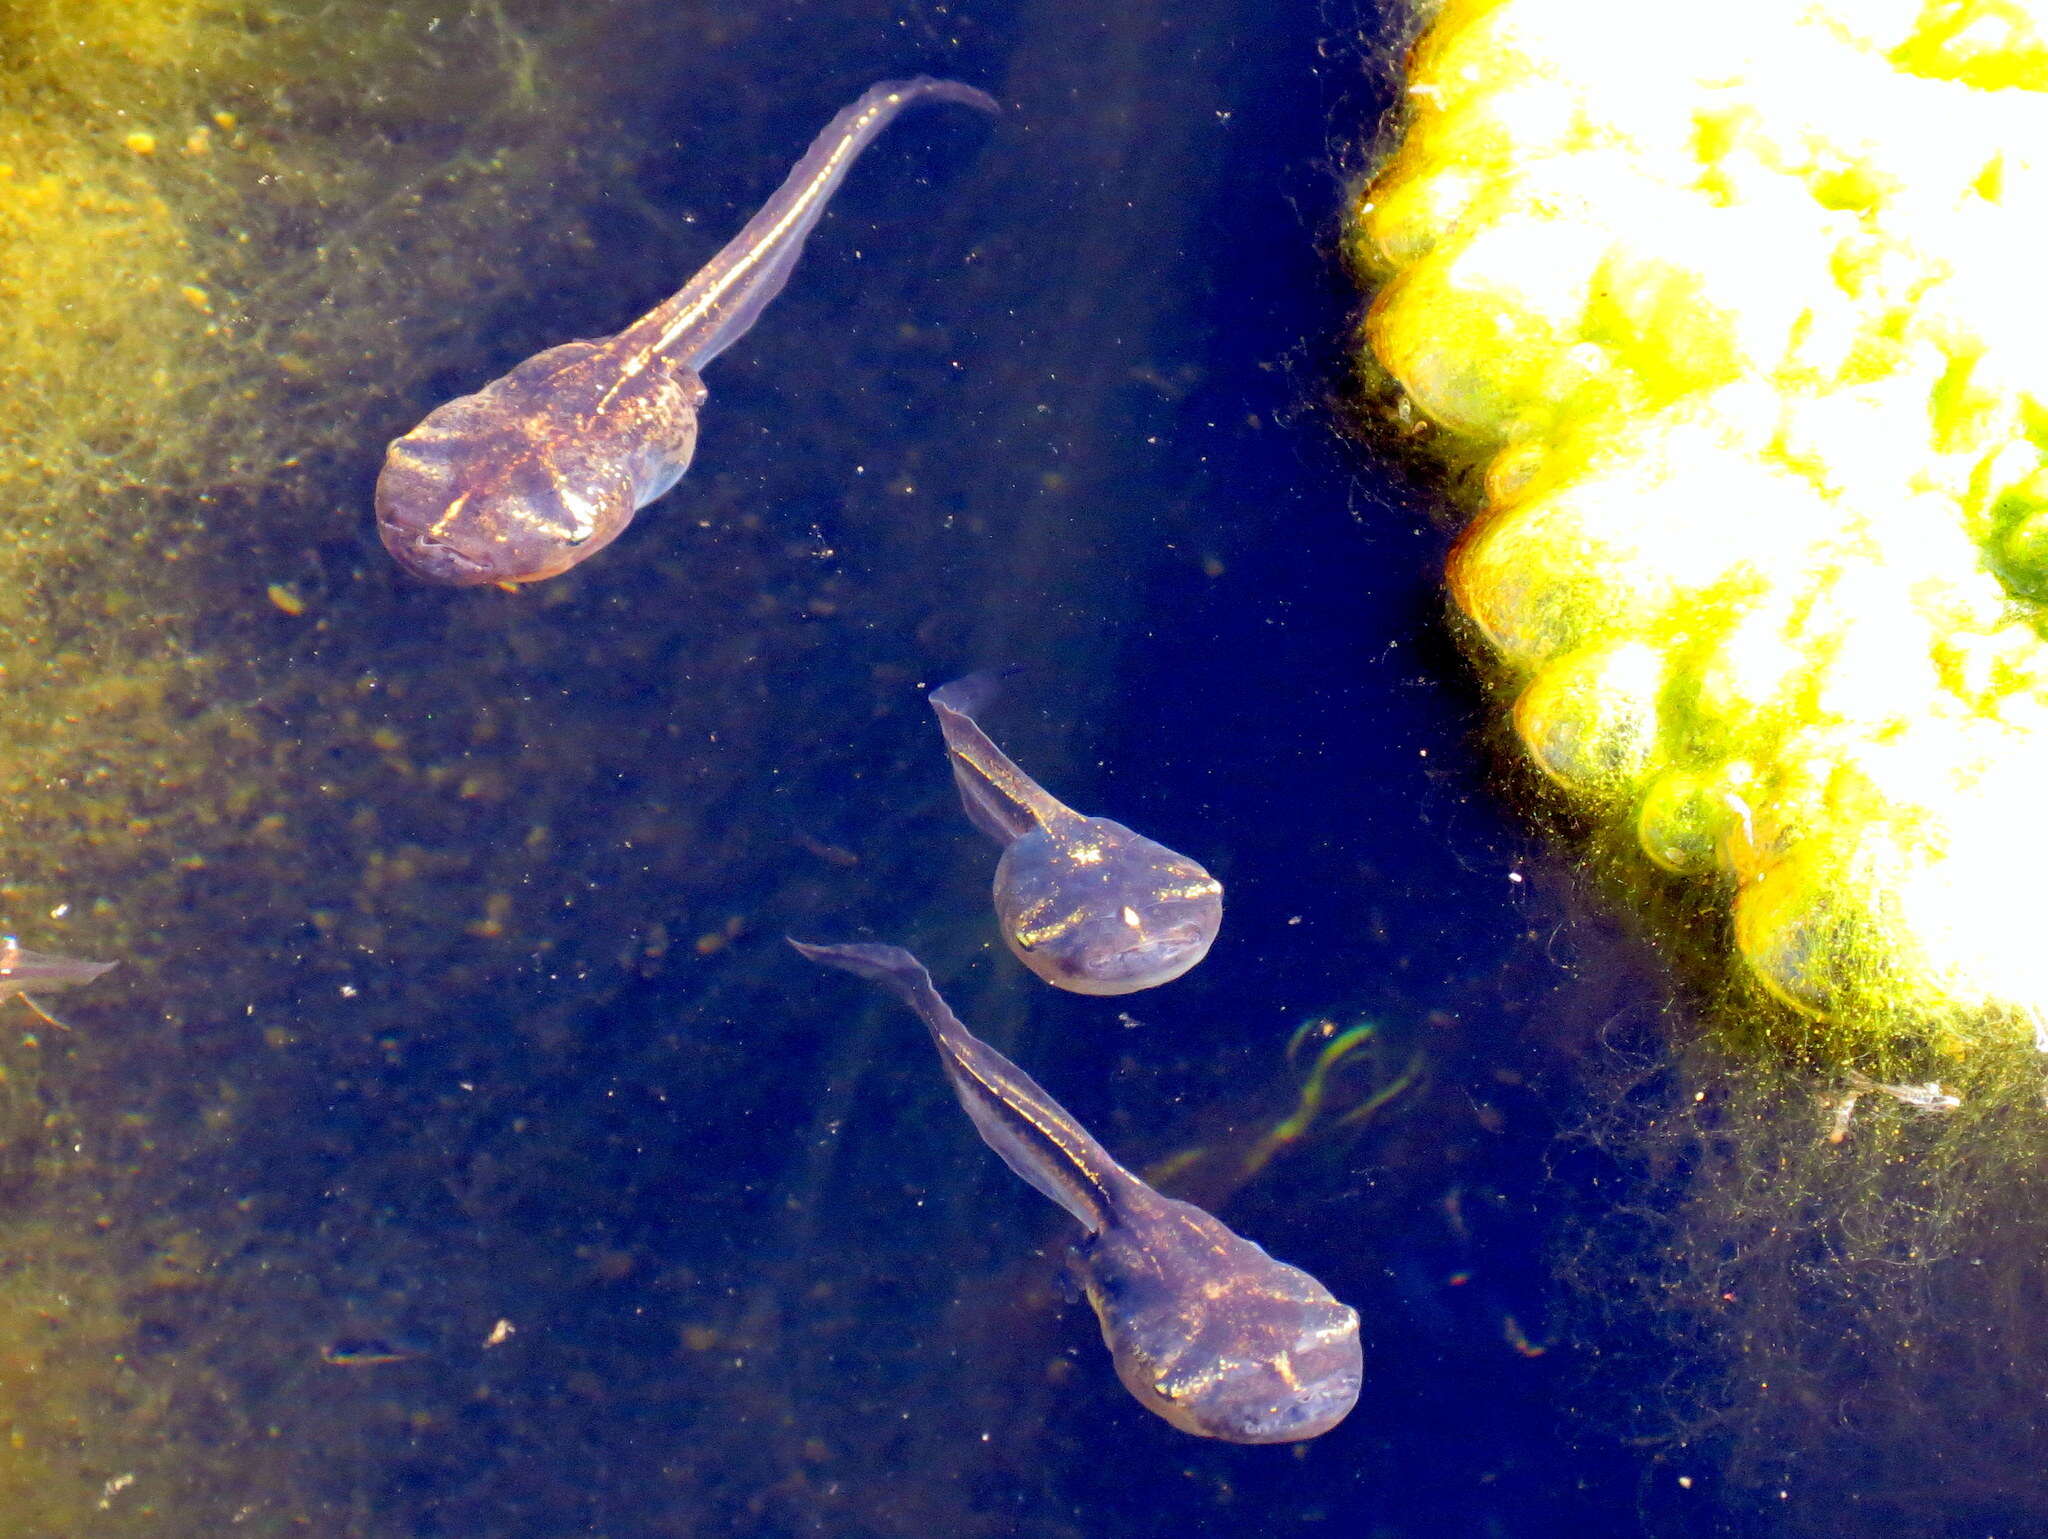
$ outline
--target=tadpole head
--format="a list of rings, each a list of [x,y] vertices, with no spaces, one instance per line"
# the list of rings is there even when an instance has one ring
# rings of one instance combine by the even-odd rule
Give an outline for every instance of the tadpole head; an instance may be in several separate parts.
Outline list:
[[[1028,948],[1012,933],[1011,949],[1027,967],[1046,981],[1071,992],[1100,996],[1122,995],[1155,987],[1180,977],[1202,960],[1214,939],[1215,927],[1157,915],[1147,915],[1129,906],[1083,922],[1053,942]]]
[[[478,586],[503,580],[457,545],[424,534],[416,535],[383,518],[380,509],[379,532],[386,549],[397,563],[411,575],[424,581],[449,586]]]
[[[1089,1293],[1120,1380],[1141,1404],[1188,1433],[1236,1443],[1282,1443],[1314,1438],[1340,1423],[1356,1404],[1364,1380],[1359,1316],[1305,1271],[1276,1260],[1199,1208],[1149,1193],[1149,1201],[1131,1202],[1088,1260]]]
[[[393,558],[412,575],[430,582],[456,586],[535,582],[561,573],[609,544],[630,520],[634,511],[629,488],[595,476],[570,474],[538,445],[487,439],[482,452],[471,443],[438,440],[428,434],[433,418],[391,447],[376,487],[375,502],[380,537]]]
[[[1006,939],[1019,960],[1044,980],[1071,992],[1102,996],[1130,994],[1175,980],[1206,957],[1221,925],[1222,886],[1195,862],[1104,818],[1085,819],[1081,833],[1054,842],[1044,836],[1011,844],[998,868],[996,900]]]
[[[1354,1320],[1348,1333],[1331,1342],[1298,1350],[1282,1371],[1277,1364],[1263,1364],[1240,1378],[1221,1378],[1189,1411],[1199,1433],[1235,1443],[1264,1444],[1304,1441],[1322,1435],[1343,1421],[1355,1406],[1362,1388],[1363,1366]]]

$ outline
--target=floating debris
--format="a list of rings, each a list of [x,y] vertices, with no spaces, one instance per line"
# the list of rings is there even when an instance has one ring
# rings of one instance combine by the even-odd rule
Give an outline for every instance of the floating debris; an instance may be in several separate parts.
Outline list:
[[[423,1351],[381,1338],[342,1337],[320,1347],[321,1361],[332,1365],[352,1367],[379,1365],[411,1361],[424,1355]]]

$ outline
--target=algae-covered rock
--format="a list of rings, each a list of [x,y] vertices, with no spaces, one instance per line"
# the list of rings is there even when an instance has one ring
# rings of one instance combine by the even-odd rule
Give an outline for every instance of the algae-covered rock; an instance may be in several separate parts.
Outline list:
[[[2048,855],[2048,651],[2033,540],[2048,382],[2033,241],[2048,215],[2048,111],[2038,8],[2008,4],[1759,3],[1699,10],[1539,0],[1477,0],[1437,10],[1413,52],[1401,142],[1352,208],[1352,250],[1378,291],[1363,337],[1454,460],[1484,464],[1484,495],[1451,565],[1451,589],[1520,696],[1515,724],[1538,765],[1597,817],[1636,831],[1648,859],[1729,894],[1734,947],[1771,992],[1856,1042],[2030,1040],[2048,1023],[2048,970],[2032,924],[2031,877]]]

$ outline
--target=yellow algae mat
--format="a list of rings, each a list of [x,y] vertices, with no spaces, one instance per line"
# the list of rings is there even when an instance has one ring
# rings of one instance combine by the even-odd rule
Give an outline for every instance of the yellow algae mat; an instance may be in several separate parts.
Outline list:
[[[1364,332],[1411,428],[1472,472],[1478,506],[1450,566],[1453,596],[1502,665],[1527,753],[1592,814],[1629,833],[1645,864],[1727,893],[1733,946],[1756,977],[1842,1048],[2039,1042],[2048,1019],[2048,955],[2037,888],[2048,863],[2048,467],[2048,298],[2040,255],[2048,205],[2048,7],[2008,0],[1752,0],[1717,6],[1482,0],[1437,10],[1413,50],[1400,142],[1351,210],[1352,255],[1378,289]]]

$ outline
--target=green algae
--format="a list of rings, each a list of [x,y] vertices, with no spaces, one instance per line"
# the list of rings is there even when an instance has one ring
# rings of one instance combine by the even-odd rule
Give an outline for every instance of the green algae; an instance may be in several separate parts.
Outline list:
[[[1985,1052],[1943,1069],[1941,1099],[1923,1105],[1865,1080],[1830,1077],[1703,1039],[1682,1044],[1654,1069],[1618,1055],[1602,1066],[1607,1102],[1578,1134],[1618,1160],[1624,1179],[1584,1198],[1570,1218],[1557,1261],[1575,1333],[1600,1343],[1574,1378],[1574,1402],[1591,1424],[1646,1452],[1647,1532],[1693,1532],[1696,1503],[1764,1519],[1771,1532],[1954,1532],[1959,1521],[2023,1532],[2045,1515],[2034,1469],[2048,1431],[2047,1358],[2038,1337],[2044,1224],[2039,1151],[2048,1133],[2037,1055],[2022,1049]]]

